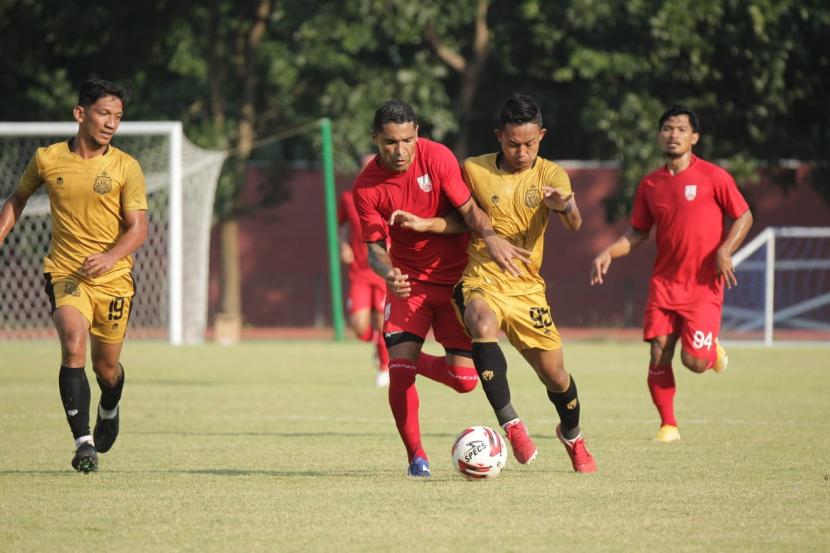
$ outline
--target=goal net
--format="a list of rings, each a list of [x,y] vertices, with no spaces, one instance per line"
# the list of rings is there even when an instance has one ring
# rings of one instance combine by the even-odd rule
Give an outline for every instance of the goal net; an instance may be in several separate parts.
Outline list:
[[[129,337],[166,338],[175,344],[197,343],[203,340],[207,323],[209,242],[216,185],[226,153],[198,148],[184,137],[181,122],[126,122],[121,124],[113,144],[138,159],[145,174],[148,204],[148,239],[134,255],[133,276],[137,286],[130,319]],[[22,215],[0,249],[0,340],[40,338],[54,335],[42,273],[42,260],[50,248],[51,221],[48,196],[42,186],[30,199]],[[36,148],[73,137],[77,130],[77,123],[0,123],[0,197],[3,201],[15,190],[24,169]]]
[[[733,256],[739,286],[726,291],[723,313],[723,334],[725,338],[761,341],[766,345],[794,341],[830,341],[830,227],[768,227]]]

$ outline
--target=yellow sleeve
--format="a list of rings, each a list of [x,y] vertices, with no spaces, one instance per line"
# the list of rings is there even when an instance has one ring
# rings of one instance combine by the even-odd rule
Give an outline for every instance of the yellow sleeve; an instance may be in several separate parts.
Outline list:
[[[561,190],[566,196],[572,192],[572,186],[567,172],[559,165],[551,164],[549,169],[547,178],[545,179],[547,184],[552,187]]]
[[[38,151],[32,157],[25,170],[18,184],[17,193],[27,199],[34,194],[37,189],[41,186],[42,182],[40,175],[38,160]]]
[[[133,160],[127,167],[125,184],[121,192],[121,208],[123,212],[134,211],[147,210],[146,190],[144,174],[138,162]]]

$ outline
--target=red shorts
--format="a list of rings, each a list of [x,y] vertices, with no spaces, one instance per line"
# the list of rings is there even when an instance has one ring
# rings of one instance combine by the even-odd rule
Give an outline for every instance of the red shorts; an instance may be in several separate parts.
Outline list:
[[[402,332],[410,333],[425,339],[431,326],[435,339],[446,349],[471,351],[472,347],[471,342],[457,318],[451,301],[453,285],[432,284],[411,280],[411,295],[407,298],[399,298],[393,294],[388,294],[385,318],[384,331],[386,335]]]
[[[360,274],[350,275],[350,279],[348,295],[346,305],[348,314],[352,314],[364,310],[372,310],[379,313],[384,313],[386,294],[386,287],[385,280],[373,273],[370,275]]]
[[[650,300],[646,306],[644,317],[644,329],[643,340],[647,341],[660,336],[679,335],[683,349],[693,356],[714,362],[717,356],[715,342],[718,337],[721,323],[722,303],[716,297],[679,308],[666,309],[658,306]]]

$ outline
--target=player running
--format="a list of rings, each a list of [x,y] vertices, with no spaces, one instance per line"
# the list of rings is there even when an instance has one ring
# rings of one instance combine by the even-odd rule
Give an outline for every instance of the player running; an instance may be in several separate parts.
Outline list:
[[[650,342],[650,361],[647,382],[651,396],[661,419],[661,426],[655,438],[659,442],[672,442],[680,439],[673,401],[676,389],[672,365],[677,340],[681,340],[681,363],[697,374],[712,368],[718,374],[727,368],[728,359],[724,348],[718,344],[724,288],[737,285],[731,256],[745,238],[753,221],[752,215],[734,180],[725,170],[694,155],[692,149],[699,139],[699,120],[691,109],[681,106],[672,106],[659,119],[657,139],[666,163],[642,179],[636,192],[629,230],[597,255],[592,264],[590,284],[602,284],[613,259],[624,256],[647,240],[652,227],[656,227],[657,254],[651,278],[644,316],[644,341]],[[724,215],[733,221],[727,233],[724,226]]]
[[[51,248],[43,263],[46,291],[51,304],[53,321],[61,344],[62,356],[59,378],[59,389],[67,419],[75,441],[75,453],[71,463],[77,471],[87,473],[98,469],[98,453],[109,452],[119,433],[119,404],[124,383],[124,370],[119,359],[125,335],[134,291],[131,254],[139,248],[147,236],[147,206],[144,177],[137,160],[109,144],[120,124],[128,94],[122,86],[103,80],[89,80],[82,83],[73,115],[79,126],[73,139],[37,149],[26,169],[15,192],[8,198],[0,211],[0,245],[20,217],[29,199],[42,184],[48,192],[52,218]],[[90,436],[89,423],[90,388],[85,371],[87,333],[90,339],[92,368],[101,391],[94,431]]]
[[[472,339],[473,360],[485,393],[510,442],[516,460],[522,464],[530,463],[537,455],[538,450],[512,404],[505,357],[498,343],[499,331],[504,331],[509,340],[536,372],[560,418],[555,433],[566,449],[574,470],[583,474],[597,471],[594,457],[588,452],[580,430],[580,403],[574,378],[565,370],[560,336],[553,321],[546,297],[546,285],[539,272],[542,263],[545,230],[553,211],[567,230],[579,230],[582,220],[567,173],[558,165],[538,156],[540,143],[547,131],[543,126],[542,114],[534,100],[526,95],[514,94],[503,103],[495,135],[501,146],[499,152],[466,159],[464,163],[464,177],[476,201],[491,220],[494,231],[530,254],[522,273],[510,274],[500,270],[479,238],[474,236],[468,249],[469,259],[460,282],[454,289],[454,302]],[[433,231],[444,224],[438,220],[421,221],[410,214],[399,214],[406,224]]]
[[[374,343],[376,352],[377,370],[374,383],[381,388],[389,385],[389,374],[388,370],[389,356],[383,336],[383,321],[386,292],[385,280],[374,272],[369,265],[366,244],[362,241],[359,217],[355,208],[352,189],[341,194],[338,210],[340,253],[341,261],[348,266],[349,285],[347,303],[350,326],[360,340]],[[373,156],[366,162],[374,162]]]
[[[422,217],[452,217],[457,208],[469,227],[484,235],[493,255],[506,270],[517,271],[512,259],[525,259],[527,252],[508,243],[494,234],[488,220],[476,206],[462,178],[457,161],[448,148],[438,143],[418,137],[418,124],[414,109],[404,101],[392,100],[383,104],[375,113],[372,135],[380,154],[357,176],[354,187],[354,198],[361,223],[363,240],[368,243],[369,263],[374,271],[386,279],[387,301],[384,331],[390,358],[389,404],[408,457],[408,474],[413,477],[431,476],[428,458],[421,441],[419,421],[419,396],[414,382],[418,374],[444,384],[461,393],[473,390],[478,379],[471,357],[471,345],[452,309],[451,293],[466,264],[467,235],[422,234],[389,222],[396,210],[406,210]],[[447,354],[442,358],[421,352],[423,343],[430,329]],[[391,247],[387,253],[387,236]]]

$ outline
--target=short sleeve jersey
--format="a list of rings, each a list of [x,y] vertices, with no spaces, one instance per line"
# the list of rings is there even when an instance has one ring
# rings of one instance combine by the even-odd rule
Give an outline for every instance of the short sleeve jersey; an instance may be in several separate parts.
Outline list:
[[[23,174],[17,191],[27,199],[42,185],[46,187],[49,198],[52,222],[52,235],[50,252],[44,259],[43,271],[58,276],[74,276],[82,278],[78,271],[88,256],[110,250],[121,237],[125,211],[147,210],[144,175],[138,162],[132,157],[111,145],[104,154],[91,159],[84,159],[70,151],[69,142],[60,142],[47,147],[38,148]],[[133,263],[130,255],[117,261],[108,272],[93,279],[83,278],[93,284],[106,282],[130,272]]]
[[[656,226],[657,253],[652,276],[651,296],[658,306],[669,308],[683,306],[711,297],[722,297],[722,284],[716,280],[716,252],[724,237],[724,214],[734,220],[748,210],[748,205],[738,189],[734,180],[725,170],[693,155],[688,168],[674,175],[664,166],[646,176],[640,183],[636,192],[631,221],[633,228],[645,232]]]
[[[449,285],[456,284],[467,262],[466,249],[469,234],[441,234],[421,233],[404,229],[397,225],[389,227],[386,223],[393,212],[399,208],[424,218],[443,217],[470,200],[470,193],[463,181],[457,160],[447,147],[427,139],[419,138],[416,144],[415,157],[407,171],[400,173],[386,169],[378,158],[368,164],[357,177],[354,186],[354,198],[362,229],[362,239],[368,243],[390,239],[390,255],[393,265],[409,276],[410,280]]]
[[[521,295],[545,290],[545,283],[540,274],[543,257],[545,231],[550,218],[548,209],[543,202],[542,186],[548,186],[561,190],[564,196],[570,195],[572,189],[568,173],[556,163],[539,157],[530,169],[515,174],[502,171],[497,164],[498,154],[492,153],[467,159],[464,164],[464,177],[478,204],[490,217],[494,231],[515,245],[531,251],[529,265],[525,265],[521,276],[515,277],[502,270],[490,256],[482,239],[476,236],[472,237],[468,250],[469,260],[463,276],[465,284],[486,288],[507,295]]]

